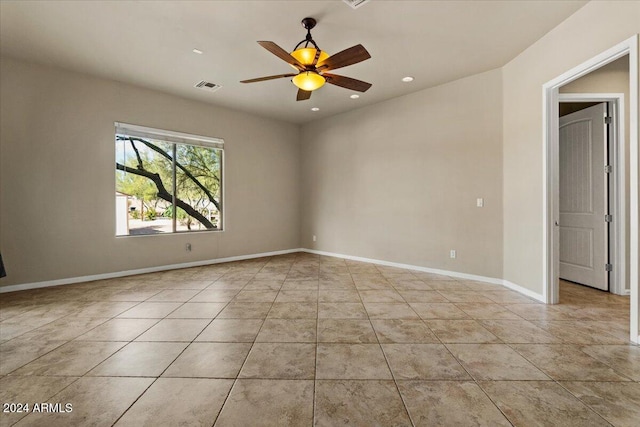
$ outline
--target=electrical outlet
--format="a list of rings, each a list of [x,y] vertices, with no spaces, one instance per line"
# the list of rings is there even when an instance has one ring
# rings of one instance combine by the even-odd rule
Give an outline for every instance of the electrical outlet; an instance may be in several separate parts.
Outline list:
[[[455,259],[457,255],[456,250],[450,250],[450,258]]]
[[[477,198],[477,207],[483,207],[484,205],[484,199],[482,198]]]
[[[312,240],[313,238],[313,242],[316,242],[317,240],[316,234],[315,236],[314,234]]]
[[[187,252],[191,252],[192,248],[191,243],[186,243],[185,248],[185,249]]]

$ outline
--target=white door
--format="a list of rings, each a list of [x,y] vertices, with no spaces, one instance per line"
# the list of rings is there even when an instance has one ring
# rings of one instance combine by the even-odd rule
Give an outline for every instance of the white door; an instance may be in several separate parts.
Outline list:
[[[559,142],[560,153],[559,160],[559,196],[560,217],[559,226],[560,242],[559,257],[560,278],[603,290],[608,290],[608,273],[605,268],[608,261],[608,227],[604,217],[607,213],[606,156],[606,126],[604,120],[606,113],[606,102],[560,117]]]

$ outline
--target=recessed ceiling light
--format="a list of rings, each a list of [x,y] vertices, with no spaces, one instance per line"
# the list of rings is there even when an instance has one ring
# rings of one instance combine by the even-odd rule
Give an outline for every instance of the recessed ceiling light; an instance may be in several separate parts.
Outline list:
[[[353,94],[349,96],[351,97],[349,98],[354,99],[358,99],[360,96],[356,94]]]
[[[200,50],[196,48],[195,48],[191,51],[194,53],[199,54],[203,54],[203,51]]]
[[[318,111],[321,110],[317,107],[314,107],[310,109],[312,110],[310,111],[315,111],[313,112]]]
[[[414,77],[408,76],[404,77],[402,79],[403,82],[412,82],[414,79]]]

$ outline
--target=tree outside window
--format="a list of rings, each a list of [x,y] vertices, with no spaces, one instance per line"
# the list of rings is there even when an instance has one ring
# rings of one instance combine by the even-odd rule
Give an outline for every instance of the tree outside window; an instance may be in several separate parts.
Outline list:
[[[118,235],[138,235],[198,231],[210,231],[221,230],[222,220],[222,149],[202,143],[194,144],[172,141],[176,137],[153,138],[154,134],[144,136],[145,132],[121,132],[116,132],[116,218]]]

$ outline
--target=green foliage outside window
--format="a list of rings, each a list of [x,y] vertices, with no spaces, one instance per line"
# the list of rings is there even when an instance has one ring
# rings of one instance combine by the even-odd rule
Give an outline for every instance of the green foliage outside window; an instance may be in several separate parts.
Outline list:
[[[116,191],[128,197],[129,208],[128,215],[133,220],[153,221],[162,218],[173,219],[174,213],[180,229],[166,230],[162,231],[183,231],[197,229],[216,229],[221,213],[221,189],[222,153],[220,149],[160,141],[123,135],[116,135]],[[156,232],[147,226],[146,230],[151,233]],[[133,234],[148,234],[143,231]]]

